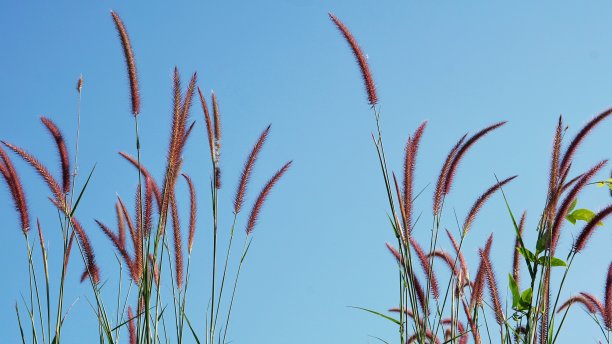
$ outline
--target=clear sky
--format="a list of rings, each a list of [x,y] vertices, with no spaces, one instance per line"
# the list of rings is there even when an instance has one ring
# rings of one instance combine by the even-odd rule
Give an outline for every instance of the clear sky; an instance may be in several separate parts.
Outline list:
[[[486,1],[425,3],[413,1],[193,1],[162,5],[152,2],[80,2],[32,4],[6,1],[0,14],[0,90],[0,138],[26,147],[57,173],[56,149],[38,119],[42,114],[56,121],[73,145],[76,129],[76,81],[82,72],[84,79],[79,166],[81,184],[91,166],[98,165],[78,213],[91,236],[107,287],[103,290],[112,296],[116,283],[116,264],[111,244],[95,226],[94,218],[114,225],[113,205],[117,192],[130,202],[137,182],[135,171],[117,155],[118,150],[134,153],[133,127],[123,55],[110,15],[111,8],[121,15],[131,36],[139,71],[142,96],[141,132],[143,162],[161,179],[170,126],[172,68],[177,64],[185,80],[197,69],[202,89],[217,93],[223,118],[223,171],[221,231],[228,231],[233,196],[241,165],[260,131],[272,122],[271,134],[256,168],[247,207],[264,181],[287,160],[293,159],[295,164],[273,193],[262,214],[239,287],[231,336],[234,343],[375,343],[374,335],[391,341],[397,332],[389,322],[346,306],[384,310],[395,305],[397,283],[396,267],[383,244],[394,239],[386,216],[386,197],[370,132],[375,130],[357,68],[346,44],[326,15],[331,10],[351,28],[368,56],[378,88],[386,147],[392,169],[400,171],[405,138],[424,120],[429,121],[418,158],[416,188],[428,187],[415,206],[426,221],[414,231],[420,240],[428,239],[432,185],[448,150],[461,135],[504,119],[510,122],[477,145],[463,161],[447,204],[461,220],[477,196],[501,176],[520,175],[506,190],[514,211],[528,210],[528,240],[533,241],[537,216],[544,202],[550,149],[556,118],[563,113],[571,136],[588,120],[612,104],[612,4],[605,1],[494,4]],[[197,105],[191,113],[197,124],[185,154],[184,170],[193,176],[201,208],[192,264],[190,313],[202,334],[204,311],[208,302],[211,232],[208,188],[210,164],[201,109]],[[0,283],[0,320],[4,344],[18,342],[18,330],[13,308],[27,287],[27,266],[23,240],[6,188],[0,191],[0,214],[4,228],[0,248],[4,282]],[[494,231],[493,260],[503,291],[511,263],[513,232],[499,195],[485,206],[464,246],[472,271],[476,271],[476,250]],[[596,234],[585,254],[576,258],[564,296],[586,290],[602,297],[612,241],[612,221]],[[74,258],[69,271],[67,301],[78,299],[65,325],[65,336],[71,344],[90,338],[97,329],[88,301],[92,298],[89,286],[77,284],[82,264]],[[14,157],[24,182],[33,217],[40,217],[52,257],[61,251],[57,219],[47,199],[48,190],[30,168]],[[612,122],[599,126],[577,152],[575,171],[580,171],[611,155]],[[600,338],[597,327],[578,306],[570,312],[563,343]],[[607,191],[592,187],[582,194],[579,205],[597,210],[611,202]],[[565,253],[580,226],[565,225],[561,246]],[[455,228],[452,212],[446,213],[445,226]],[[244,215],[238,229],[244,228]]]

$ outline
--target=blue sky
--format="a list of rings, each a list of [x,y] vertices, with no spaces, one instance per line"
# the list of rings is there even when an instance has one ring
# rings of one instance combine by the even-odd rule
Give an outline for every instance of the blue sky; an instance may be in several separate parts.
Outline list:
[[[170,122],[172,68],[178,66],[185,80],[197,69],[201,88],[217,93],[223,118],[223,158],[222,229],[229,229],[234,190],[245,156],[263,128],[272,122],[271,134],[256,169],[247,208],[264,181],[289,158],[295,164],[270,197],[260,220],[238,292],[231,337],[236,343],[329,343],[333,342],[374,343],[371,335],[393,340],[397,332],[389,323],[346,306],[360,306],[381,310],[394,306],[396,294],[396,267],[383,244],[394,239],[386,217],[386,198],[370,133],[374,127],[358,71],[347,46],[326,15],[331,10],[351,28],[368,56],[379,93],[385,142],[391,168],[400,171],[405,138],[424,120],[429,121],[421,146],[416,175],[416,188],[429,187],[415,205],[428,222],[432,185],[448,150],[461,135],[503,119],[510,123],[482,141],[463,161],[447,205],[462,219],[477,196],[500,177],[518,174],[519,178],[505,189],[514,211],[528,210],[528,231],[532,236],[544,198],[550,148],[557,117],[563,113],[571,137],[581,125],[612,104],[612,27],[608,25],[612,4],[602,1],[584,3],[547,1],[501,5],[485,2],[344,1],[186,2],[176,4],[108,2],[89,3],[75,2],[37,4],[10,3],[0,14],[2,48],[0,78],[1,138],[25,147],[58,173],[55,148],[38,119],[42,114],[55,120],[72,143],[76,129],[76,79],[84,75],[79,166],[82,182],[87,170],[97,163],[95,174],[78,213],[90,234],[111,296],[116,282],[116,263],[110,243],[94,225],[93,218],[114,224],[113,203],[117,193],[131,201],[137,181],[135,171],[117,156],[118,150],[134,153],[133,122],[130,113],[128,85],[119,42],[110,15],[111,8],[121,15],[131,36],[139,71],[143,106],[140,120],[144,163],[158,176],[162,176]],[[191,113],[197,124],[185,154],[184,170],[193,176],[201,206],[193,262],[190,312],[202,328],[209,287],[211,237],[208,189],[210,167],[201,110],[196,106]],[[0,252],[5,282],[0,287],[0,317],[6,342],[17,342],[18,335],[13,306],[27,286],[27,267],[23,241],[7,191],[0,192],[0,208],[4,226]],[[510,270],[513,234],[501,197],[495,197],[482,211],[465,246],[474,272],[477,248],[494,232],[493,258],[500,282]],[[576,258],[564,295],[586,290],[602,296],[612,239],[608,223],[595,237],[585,254]],[[26,188],[32,215],[41,219],[51,256],[61,251],[56,217],[46,198],[48,190],[28,166],[14,158]],[[67,300],[79,299],[66,323],[65,335],[74,343],[87,338],[97,329],[87,299],[92,299],[88,285],[79,285],[80,261],[71,262]],[[573,170],[578,172],[609,156],[611,122],[598,127],[579,150]],[[584,312],[575,308],[567,320],[578,332],[566,327],[564,342],[599,339],[597,328]],[[611,202],[604,189],[590,188],[580,198],[580,205],[597,210]],[[566,225],[560,246],[568,249],[578,228]],[[415,235],[422,240],[428,238],[428,226],[420,226]],[[443,221],[452,229],[454,221],[450,211]]]

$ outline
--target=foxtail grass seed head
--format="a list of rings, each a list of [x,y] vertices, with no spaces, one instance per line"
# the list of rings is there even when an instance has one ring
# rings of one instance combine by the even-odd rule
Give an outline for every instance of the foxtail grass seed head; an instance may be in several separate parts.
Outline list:
[[[215,138],[213,131],[213,126],[208,106],[204,96],[200,88],[198,86],[198,93],[200,98],[201,106],[202,107],[205,121],[209,146],[210,150],[211,158],[214,164],[216,162],[215,143],[214,144]]]
[[[583,305],[589,313],[593,314],[597,314],[597,310],[595,306],[586,298],[582,295],[576,295],[571,297],[567,300],[560,306],[558,308],[556,313],[560,313],[565,309],[573,305],[574,303],[578,303]]]
[[[602,302],[597,297],[590,293],[582,292],[579,294],[582,296],[591,303],[591,304],[603,318],[603,317],[605,313],[605,308]]]
[[[39,161],[32,155],[27,152],[21,148],[4,141],[0,141],[0,142],[20,156],[24,160],[33,167],[46,183],[50,189],[54,196],[56,200],[60,205],[64,204],[65,197],[59,184],[53,177],[47,168]],[[64,211],[63,207],[59,210]]]
[[[457,266],[456,265],[454,260],[450,255],[450,254],[445,251],[441,249],[438,249],[429,254],[428,257],[432,257],[432,256],[440,259],[445,262],[445,263],[449,268],[454,276],[459,277],[460,271],[459,267]]]
[[[396,259],[397,263],[403,266],[404,265],[403,258],[397,250],[391,244],[387,242],[386,245],[386,246],[389,251],[394,257]]]
[[[496,322],[500,325],[504,324],[505,319],[499,294],[499,290],[497,286],[497,282],[492,266],[488,252],[486,255],[481,248],[479,252],[484,265],[485,272],[485,276],[488,283],[491,300],[495,314]]]
[[[129,339],[129,343],[132,344],[136,344],[137,342],[137,338],[135,320],[136,320],[133,313],[131,306],[128,306],[128,323]]]
[[[126,249],[125,244],[121,242],[119,236],[114,233],[104,224],[100,220],[95,220],[95,221],[99,227],[110,240],[113,245],[119,253],[124,260],[132,278],[136,282],[140,281],[139,280],[138,272],[135,266],[134,262],[129,255]]]
[[[440,211],[444,189],[446,177],[448,176],[451,163],[455,156],[458,150],[467,136],[466,132],[453,147],[447,156],[439,174],[434,193],[433,206],[433,213],[435,217]]]
[[[115,12],[111,11],[111,14],[121,41],[122,46],[127,69],[130,86],[132,113],[136,117],[140,112],[140,94],[135,60],[131,43],[128,34],[120,17]]]
[[[41,121],[45,126],[49,132],[52,136],[56,144],[60,158],[62,175],[62,180],[63,192],[67,194],[70,192],[71,175],[70,174],[70,165],[68,152],[66,144],[62,134],[58,127],[49,119],[41,116]]]
[[[84,82],[83,75],[81,74],[77,82],[76,89],[79,94],[81,94],[82,93],[83,83]]]
[[[408,233],[407,228],[407,217],[405,213],[405,208],[402,194],[400,190],[396,176],[394,172],[392,172],[393,182],[394,180],[394,186],[396,191],[396,195],[398,200],[400,213],[401,213],[402,223],[403,228],[398,228],[398,233],[397,233],[401,238],[404,243],[406,238],[405,233]]]
[[[95,284],[99,283],[100,277],[99,273],[99,269],[97,265],[93,249],[90,242],[89,238],[78,220],[74,217],[71,218],[71,223],[78,240],[84,253],[85,258],[86,262],[86,268],[81,277],[81,281],[82,283],[89,275],[93,283]]]
[[[519,248],[521,247],[520,242],[520,238],[522,237],[524,230],[526,218],[526,212],[523,212],[518,227],[519,235],[516,235],[513,254],[513,267],[512,272],[513,278],[516,284],[520,286],[520,278],[521,256],[519,252]]]
[[[182,239],[177,204],[175,195],[172,195],[171,200],[171,206],[173,230],[173,234],[175,253],[175,268],[177,288],[180,290],[182,288],[183,280],[183,262],[182,243]]]
[[[605,309],[604,320],[606,328],[610,331],[612,331],[612,263],[610,263],[607,273],[606,283],[604,289],[605,293],[604,297],[605,305]]]
[[[0,172],[7,185],[12,196],[15,208],[20,217],[21,228],[24,233],[28,232],[30,228],[30,218],[29,211],[23,187],[19,177],[9,157],[4,150],[0,146],[0,156],[2,160],[0,163]]]
[[[41,249],[41,253],[43,257],[44,260],[46,260],[46,255],[45,242],[42,231],[39,219],[37,217],[37,226],[39,238],[39,241]]]
[[[347,42],[350,46],[361,71],[364,84],[368,98],[368,102],[371,106],[375,106],[377,104],[378,100],[375,84],[368,63],[366,56],[361,49],[357,41],[347,27],[333,14],[329,12],[329,16],[344,37]]]
[[[162,196],[159,187],[157,183],[151,174],[145,166],[138,162],[135,158],[124,152],[119,152],[119,156],[120,155],[138,169],[140,169],[140,171],[147,180],[150,180],[152,189],[157,203],[158,209],[161,208]]]
[[[469,309],[472,310],[477,306],[482,304],[486,270],[485,272],[485,263],[481,257],[480,263],[474,281],[470,302]],[[486,242],[485,247],[482,251],[484,255],[488,255],[492,246],[493,234],[491,234]],[[480,248],[479,250],[479,256],[480,254]]]
[[[190,214],[189,223],[188,246],[188,252],[191,253],[195,234],[196,222],[197,211],[197,207],[195,189],[191,177],[184,173],[182,175],[185,179],[188,185],[190,197]]]
[[[485,128],[475,134],[468,139],[465,143],[461,145],[450,164],[447,174],[444,179],[445,179],[444,193],[445,195],[449,193],[451,189],[455,174],[460,162],[469,149],[478,141],[486,135],[492,131],[502,126],[506,123],[504,120],[503,122],[499,122]]]
[[[412,222],[412,203],[414,179],[414,175],[416,163],[416,158],[420,141],[427,122],[423,122],[417,129],[407,142],[405,151],[404,170],[404,211],[406,219],[405,228],[406,226],[404,236],[408,237],[410,235]]]
[[[608,160],[604,160],[599,163],[583,174],[583,176],[578,180],[567,194],[556,214],[551,232],[551,236],[550,249],[553,256],[560,237],[560,231],[565,219],[565,217],[572,203],[577,197],[579,193],[587,184],[592,177],[600,170],[604,167]]]
[[[419,260],[424,273],[427,276],[429,284],[431,288],[431,292],[435,299],[439,299],[439,287],[437,279],[432,267],[429,262],[428,256],[415,239],[411,236],[410,241],[412,247],[416,253]]]
[[[565,152],[561,161],[559,169],[561,174],[565,174],[569,170],[569,166],[577,149],[580,144],[588,135],[591,130],[612,114],[612,108],[610,108],[601,113],[586,124],[578,133],[570,143]]]
[[[580,233],[577,238],[574,245],[574,249],[576,253],[583,251],[587,244],[589,239],[592,235],[597,227],[601,224],[604,219],[612,214],[612,205],[610,205],[598,213],[588,222]]]
[[[562,118],[560,115],[555,132],[551,157],[551,163],[549,175],[548,206],[547,215],[550,221],[554,216],[554,212],[559,193],[559,179],[560,175],[559,170],[559,164],[562,136],[562,131],[563,125]]]
[[[268,134],[270,130],[270,124],[262,133],[253,147],[245,163],[242,171],[236,194],[234,201],[234,213],[237,214],[239,213],[242,207],[248,184],[253,169],[258,156],[267,138]]]
[[[500,189],[506,184],[516,178],[518,176],[513,176],[508,178],[497,183],[485,191],[476,201],[473,205],[464,222],[463,226],[463,230],[464,234],[467,234],[470,228],[478,213],[484,204],[494,193]]]
[[[288,161],[282,168],[276,172],[270,180],[264,186],[254,204],[249,217],[246,228],[246,234],[249,235],[251,234],[256,224],[261,210],[267,198],[271,191],[274,186],[286,172],[290,167],[293,161]]]
[[[213,110],[214,129],[215,147],[217,155],[221,154],[220,153],[221,143],[221,124],[219,107],[216,95],[213,90],[211,92],[211,98]]]
[[[151,178],[145,178],[145,200],[144,223],[144,233],[147,237],[151,231],[152,227],[153,217],[153,182]]]
[[[463,278],[467,281],[469,281],[469,269],[464,256],[460,249],[461,249],[459,245],[454,237],[451,232],[447,229],[445,229],[448,237],[455,251],[459,258],[459,260],[463,274]]]

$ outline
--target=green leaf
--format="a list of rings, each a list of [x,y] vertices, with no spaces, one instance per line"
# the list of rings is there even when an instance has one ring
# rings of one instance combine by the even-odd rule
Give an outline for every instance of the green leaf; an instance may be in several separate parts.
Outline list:
[[[512,301],[512,307],[516,309],[519,304],[520,298],[521,300],[520,292],[518,286],[515,281],[512,274],[509,274],[508,277],[509,277],[509,281],[510,291],[511,291],[513,300]]]
[[[571,214],[567,214],[570,215],[576,220],[581,220],[587,222],[587,223],[591,221],[596,215],[594,212],[588,209],[575,209]],[[603,222],[600,222],[596,225],[600,226],[603,226]],[[575,224],[575,221],[571,223]]]
[[[536,257],[532,252],[527,249],[522,247],[518,247],[517,249],[522,256],[528,261],[532,262],[536,262]]]
[[[572,203],[570,206],[569,210],[568,208],[568,213],[571,213],[573,211],[576,206],[578,199],[576,198]]]
[[[569,221],[570,223],[575,224],[576,224],[576,218],[571,214],[567,214],[569,215],[566,215],[565,219]]]
[[[554,257],[549,261],[549,257],[547,256],[543,256],[538,259],[538,263],[542,265],[549,265],[550,263],[550,266],[567,266],[566,262],[558,258]]]
[[[379,316],[383,318],[391,321],[398,325],[401,325],[399,320],[396,319],[378,312],[376,311],[360,307],[352,306],[348,306],[348,307],[365,311]]]
[[[597,182],[596,185],[598,187],[603,187],[607,185],[611,190],[612,188],[612,178],[611,178],[604,181]]]
[[[531,305],[531,304],[533,293],[532,288],[527,288],[529,289],[524,290],[521,295],[520,305],[526,308],[527,310]]]
[[[550,237],[550,231],[545,231],[538,239],[537,243],[536,244],[536,256],[538,256],[541,252],[545,250],[549,241]]]

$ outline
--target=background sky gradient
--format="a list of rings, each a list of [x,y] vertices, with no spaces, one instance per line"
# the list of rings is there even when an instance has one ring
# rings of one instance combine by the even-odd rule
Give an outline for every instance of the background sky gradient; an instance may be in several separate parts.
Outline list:
[[[375,127],[355,62],[346,43],[326,15],[330,10],[348,25],[367,53],[379,93],[385,142],[391,168],[400,171],[406,137],[424,120],[429,121],[418,156],[415,189],[428,188],[416,202],[416,213],[424,216],[414,233],[421,241],[429,237],[432,184],[449,149],[460,136],[504,119],[510,123],[480,142],[463,160],[446,207],[445,226],[456,231],[453,210],[461,222],[474,200],[499,177],[520,175],[505,189],[514,212],[528,211],[527,238],[532,246],[538,213],[544,202],[552,137],[558,116],[563,113],[570,137],[587,121],[612,104],[612,3],[605,1],[495,4],[483,1],[426,3],[411,1],[344,1],[183,2],[179,5],[125,2],[5,3],[0,14],[1,47],[0,62],[0,138],[27,148],[58,173],[55,146],[39,121],[41,114],[54,119],[69,139],[72,155],[76,128],[76,81],[82,72],[84,79],[79,166],[81,184],[94,163],[97,169],[77,213],[94,244],[109,296],[117,284],[114,250],[92,220],[96,218],[113,225],[116,192],[131,204],[137,180],[135,170],[117,155],[118,150],[135,153],[128,84],[120,45],[109,11],[116,10],[126,24],[134,49],[140,78],[142,101],[141,124],[142,162],[161,179],[169,133],[173,66],[178,65],[186,85],[189,75],[197,69],[201,88],[217,93],[223,118],[223,179],[221,232],[229,229],[234,191],[244,159],[262,129],[272,122],[271,134],[255,170],[246,206],[249,210],[257,190],[287,159],[295,163],[265,205],[239,288],[230,338],[237,343],[377,343],[370,335],[393,341],[398,335],[392,323],[346,306],[360,306],[380,310],[394,306],[397,294],[396,265],[383,244],[395,238],[388,224],[386,197],[370,133]],[[192,265],[189,313],[202,333],[205,306],[208,301],[211,237],[209,190],[210,165],[201,108],[195,105],[191,114],[197,123],[185,153],[184,170],[192,175],[197,188],[200,212]],[[4,227],[0,247],[3,277],[0,287],[0,321],[5,343],[17,343],[19,336],[13,306],[27,289],[27,262],[23,241],[8,192],[0,190],[0,216]],[[494,231],[492,258],[503,293],[510,268],[514,232],[499,194],[485,206],[467,239],[464,250],[475,274],[477,250]],[[563,297],[583,290],[602,296],[612,241],[611,220],[594,237],[585,253],[576,258]],[[97,329],[88,301],[92,298],[89,286],[77,283],[83,263],[73,258],[68,277],[67,302],[78,299],[65,325],[64,334],[67,344],[93,340]],[[16,157],[33,217],[40,217],[51,257],[62,251],[56,215],[46,198],[48,190],[29,167]],[[611,155],[611,122],[599,126],[580,148],[573,171],[580,171]],[[600,338],[599,330],[583,310],[576,306],[569,314],[562,344]],[[592,187],[583,192],[578,205],[597,210],[611,202],[607,191]],[[581,226],[565,225],[559,251],[566,253]],[[244,228],[246,213],[237,228]],[[448,272],[441,267],[441,281]],[[179,183],[182,196],[187,187]],[[451,248],[444,237],[441,245]]]

